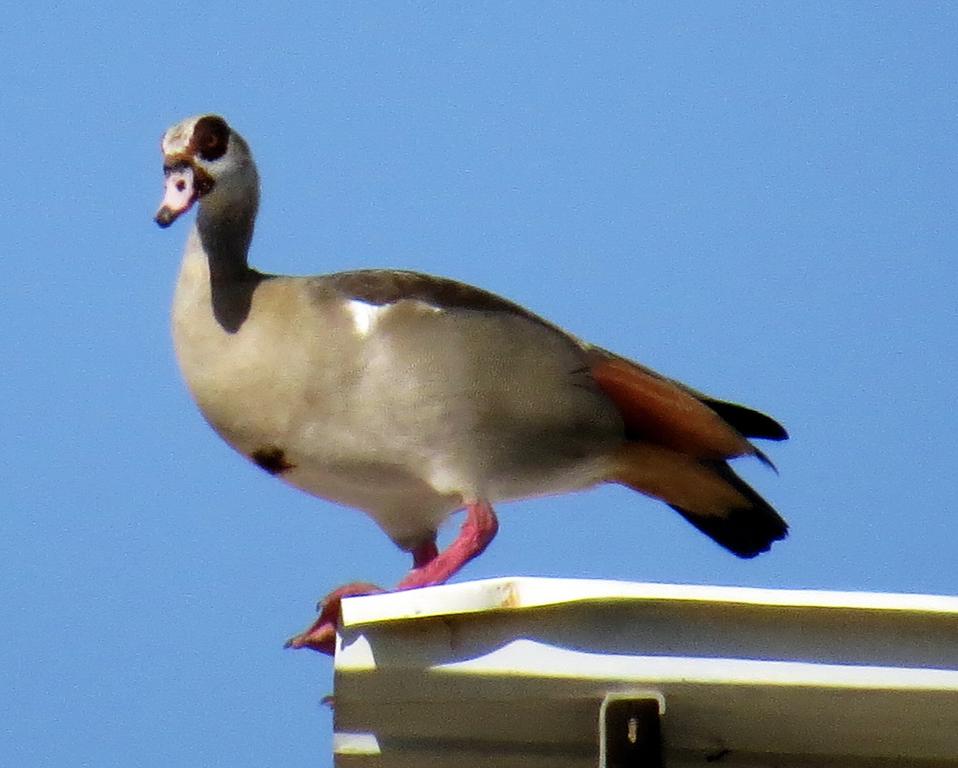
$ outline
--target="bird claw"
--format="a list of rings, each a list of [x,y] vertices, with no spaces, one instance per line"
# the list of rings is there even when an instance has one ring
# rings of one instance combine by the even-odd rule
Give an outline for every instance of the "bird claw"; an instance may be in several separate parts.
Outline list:
[[[284,648],[308,648],[329,655],[334,655],[337,629],[341,618],[341,602],[343,598],[381,593],[386,591],[371,583],[355,582],[343,586],[331,592],[317,604],[317,610],[319,615],[312,625],[306,630],[292,637],[284,643]]]

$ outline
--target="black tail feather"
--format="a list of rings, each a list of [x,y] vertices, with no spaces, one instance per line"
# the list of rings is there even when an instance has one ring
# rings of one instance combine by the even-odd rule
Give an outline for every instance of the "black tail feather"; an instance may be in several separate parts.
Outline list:
[[[700,401],[711,409],[743,436],[779,441],[788,439],[788,434],[784,427],[772,418],[758,411],[730,402],[699,396]]]
[[[788,533],[788,525],[770,505],[746,483],[724,462],[709,462],[708,465],[747,500],[747,506],[729,509],[725,515],[703,514],[670,505],[696,528],[730,551],[742,558],[752,558],[770,549],[773,542],[784,539]]]

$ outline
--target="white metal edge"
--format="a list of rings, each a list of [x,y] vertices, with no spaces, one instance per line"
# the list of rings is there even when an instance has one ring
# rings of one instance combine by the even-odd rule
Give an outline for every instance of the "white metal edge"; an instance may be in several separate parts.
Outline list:
[[[344,599],[342,605],[343,626],[481,612],[492,610],[520,610],[586,601],[616,601],[620,600],[702,602],[768,607],[796,607],[938,614],[958,616],[958,597],[922,594],[776,589],[745,587],[526,577],[506,577]]]
[[[333,754],[355,756],[381,756],[381,749],[376,735],[372,733],[352,732],[333,732]]]
[[[467,676],[504,677],[524,676],[558,680],[607,680],[618,685],[638,685],[659,688],[673,683],[698,685],[791,686],[865,690],[958,692],[958,670],[867,665],[854,665],[715,657],[681,657],[597,654],[556,647],[521,638],[480,657],[429,667],[432,673]],[[373,650],[365,638],[359,638],[336,658],[336,673],[371,671],[378,668]]]
[[[436,672],[482,676],[519,674],[562,679],[604,679],[631,683],[654,683],[655,687],[672,683],[695,684],[801,686],[860,689],[958,692],[958,671],[952,670],[864,665],[827,664],[808,662],[701,657],[677,657],[595,654],[550,646],[522,638],[481,657],[433,667]]]

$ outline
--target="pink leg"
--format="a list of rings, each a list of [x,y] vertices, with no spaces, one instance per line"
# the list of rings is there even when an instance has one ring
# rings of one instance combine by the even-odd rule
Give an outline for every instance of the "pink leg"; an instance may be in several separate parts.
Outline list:
[[[486,502],[474,502],[467,505],[467,517],[456,539],[446,550],[421,563],[414,558],[414,567],[398,585],[396,590],[403,590],[444,583],[470,561],[483,552],[495,536],[498,529],[498,522],[492,507]]]
[[[498,529],[498,522],[492,507],[486,502],[475,502],[467,505],[467,517],[457,537],[447,549],[439,553],[434,538],[422,543],[412,550],[413,567],[397,586],[396,590],[404,590],[444,583],[470,561],[483,552],[495,536]],[[287,641],[285,647],[298,648],[306,647],[331,655],[335,652],[335,636],[340,617],[340,602],[345,597],[379,593],[386,591],[372,584],[358,582],[343,586],[327,595],[318,607],[320,615],[310,628]]]
[[[413,568],[419,568],[424,566],[431,562],[438,556],[438,550],[435,537],[434,535],[432,538],[414,548],[411,552],[413,559]]]

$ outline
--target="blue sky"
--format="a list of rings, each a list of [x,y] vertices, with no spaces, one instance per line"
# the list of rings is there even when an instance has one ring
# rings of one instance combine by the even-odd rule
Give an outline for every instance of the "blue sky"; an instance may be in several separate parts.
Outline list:
[[[405,267],[451,276],[509,296],[579,335],[721,397],[745,402],[779,417],[794,437],[769,449],[780,476],[753,462],[740,470],[790,520],[792,537],[755,561],[743,562],[724,552],[666,508],[618,488],[502,506],[500,537],[458,579],[522,575],[958,594],[955,493],[958,192],[958,12],[946,3],[472,4],[409,3],[273,5],[265,12],[232,3],[11,5],[0,28],[3,282],[0,287],[2,506],[0,513],[0,757],[5,764],[37,766],[329,765],[331,716],[319,700],[332,690],[331,661],[313,653],[283,651],[281,641],[310,622],[314,600],[345,580],[396,583],[409,563],[367,518],[288,489],[233,454],[204,424],[179,379],[168,333],[169,302],[188,222],[162,232],[151,221],[162,192],[158,139],[167,125],[195,112],[220,111],[250,141],[260,166],[264,197],[251,262],[269,272],[316,273],[374,266]]]

